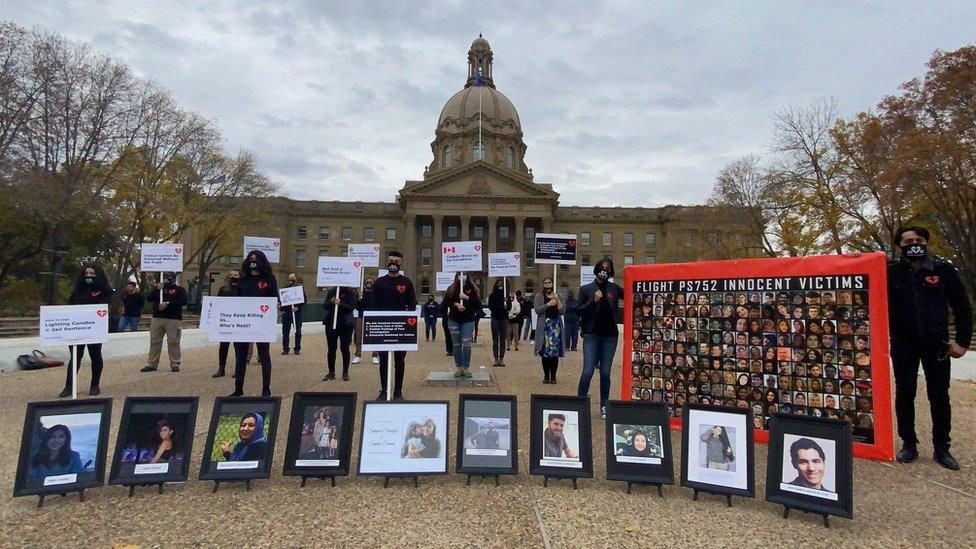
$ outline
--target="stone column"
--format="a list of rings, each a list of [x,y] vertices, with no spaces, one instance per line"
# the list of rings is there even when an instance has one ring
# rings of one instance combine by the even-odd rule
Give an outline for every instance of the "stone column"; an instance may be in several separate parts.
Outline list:
[[[419,249],[417,245],[417,237],[416,216],[412,214],[404,216],[405,230],[404,249],[400,251],[404,254],[402,270],[419,286],[418,270],[419,260]]]
[[[487,253],[494,253],[498,252],[498,240],[497,236],[498,230],[498,216],[489,216],[487,224],[488,237],[487,242],[487,249],[484,254],[485,260],[485,264],[487,267]]]
[[[441,249],[443,242],[443,224],[444,220],[443,216],[433,216],[433,230],[432,257],[431,262],[434,273],[435,281],[436,279],[436,272],[442,270],[442,260]]]
[[[524,228],[525,222],[525,216],[520,216],[515,218],[514,246],[513,250],[520,253],[523,274],[527,274],[526,268]],[[523,277],[520,277],[516,280],[515,285],[516,289],[521,289],[523,286]]]
[[[467,217],[461,217],[460,224],[461,224],[460,231],[459,241],[466,241],[470,239],[470,224],[471,220]]]

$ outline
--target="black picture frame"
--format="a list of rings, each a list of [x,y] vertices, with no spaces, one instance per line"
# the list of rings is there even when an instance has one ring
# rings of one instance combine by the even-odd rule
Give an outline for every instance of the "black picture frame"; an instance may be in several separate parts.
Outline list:
[[[347,476],[351,468],[351,459],[357,399],[357,393],[347,392],[297,392],[293,397],[283,468],[283,476],[322,477]],[[333,455],[319,456],[301,460],[311,462],[307,465],[298,465],[299,457],[308,453],[301,450],[309,443],[304,439],[308,407],[321,408],[342,408],[342,419],[336,423],[336,432],[337,446]],[[336,465],[328,464],[316,465],[310,463],[314,461],[336,461]]]
[[[606,451],[606,476],[608,480],[623,481],[634,483],[660,485],[673,485],[675,481],[673,465],[673,452],[669,420],[671,413],[666,404],[643,401],[625,401],[614,400],[607,402],[606,433],[605,443]],[[627,449],[634,444],[621,447],[617,439],[619,432],[625,426],[648,426],[653,428],[656,433],[644,433],[648,441],[647,456],[635,456]],[[660,448],[655,452],[655,445]]]
[[[692,404],[685,406],[683,413],[682,434],[681,484],[698,492],[704,492],[751,498],[755,498],[755,475],[754,432],[751,409],[726,406]],[[700,451],[696,444],[700,439],[698,432],[700,425],[730,426],[734,422],[734,426],[742,430],[745,436],[741,438],[741,433],[736,433],[733,451],[735,455],[741,456],[741,451],[745,450],[746,454],[744,487],[733,486],[731,482],[723,482],[718,479],[714,482],[703,481],[701,477],[712,476],[725,476],[726,471],[716,474],[706,466],[702,467],[698,461]],[[698,418],[701,412],[707,416],[724,422],[722,424],[691,421]],[[696,446],[695,451],[690,451],[690,439],[689,434],[694,429]],[[694,475],[690,477],[691,459],[696,459]],[[741,475],[735,475],[737,484],[741,484]],[[735,473],[742,472],[737,467]],[[742,462],[734,459],[738,465]]]
[[[769,502],[812,513],[853,519],[853,427],[848,421],[778,413],[771,418],[768,448],[765,500]],[[785,455],[790,450],[785,444],[787,436],[807,439],[817,443],[827,459],[833,458],[833,479],[823,478],[820,488],[825,488],[824,495],[833,494],[836,498],[807,495],[817,492],[808,488],[795,488],[783,478]],[[833,484],[834,492],[829,492],[829,484]],[[826,470],[824,476],[829,477],[830,470]],[[825,441],[834,443],[832,449]]]
[[[530,405],[530,474],[552,478],[593,478],[592,434],[591,430],[590,401],[589,397],[532,394]],[[546,419],[542,416],[547,410],[573,412],[577,413],[578,451],[579,466],[555,466],[544,462],[558,463],[562,458],[544,458],[543,439],[546,428]]]
[[[14,497],[82,492],[87,489],[103,485],[107,463],[107,449],[111,418],[112,402],[110,398],[63,401],[41,401],[28,403],[26,411],[14,487]],[[97,439],[94,451],[79,452],[69,447],[71,454],[67,456],[68,462],[67,468],[76,468],[75,464],[86,469],[90,460],[93,469],[89,472],[67,472],[60,474],[38,476],[44,471],[34,471],[31,461],[34,456],[35,442],[38,447],[43,441],[39,437],[43,436],[41,432],[37,432],[38,427],[45,433],[57,425],[64,425],[68,431],[68,443],[71,443],[71,429],[83,429],[90,430],[90,425],[78,426],[57,423],[45,428],[42,418],[54,416],[64,416],[99,413]],[[68,478],[56,478],[76,474],[74,482],[64,482]],[[78,461],[73,461],[77,455]],[[80,445],[73,446],[80,449]]]
[[[517,399],[516,395],[464,394],[460,394],[458,406],[458,429],[456,445],[456,472],[460,474],[479,475],[518,475],[518,442]],[[508,419],[508,431],[509,447],[507,456],[493,456],[471,455],[473,448],[467,448],[471,443],[466,441],[471,438],[469,428],[479,424],[469,417],[472,413],[492,414],[502,412],[507,406],[507,415],[477,416]]]
[[[108,485],[142,486],[174,482],[183,482],[188,480],[199,398],[195,397],[126,397],[123,405],[123,409],[114,452]],[[133,449],[129,443],[132,437],[133,416],[137,414],[151,414],[175,422],[175,418],[165,416],[185,416],[184,420],[179,426],[181,437],[181,450],[182,458],[178,463],[178,468],[161,473],[135,473],[141,464],[132,464],[131,472],[128,461],[122,462]],[[141,461],[138,456],[142,448],[136,447],[136,461]]]
[[[434,400],[404,401],[363,401],[360,425],[359,449],[356,476],[411,477],[447,475],[450,434],[450,402]],[[364,464],[364,459],[373,453],[364,453],[364,447],[371,438],[367,436],[366,429],[372,425],[372,418],[368,418],[367,414],[370,408],[374,408],[379,413],[385,412],[389,416],[396,413],[397,425],[402,425],[403,419],[411,414],[415,417],[428,416],[435,412],[417,410],[416,406],[430,406],[443,407],[444,432],[440,439],[440,455],[437,459],[441,465],[437,470],[398,470],[395,466],[384,469],[374,465],[371,456],[369,464]],[[401,429],[396,432],[394,444],[398,446],[407,444]],[[400,465],[411,465],[410,460],[405,460],[401,455],[393,458],[393,463]],[[402,410],[395,410],[398,406]]]
[[[202,459],[199,479],[219,482],[264,479],[270,477],[280,413],[281,397],[216,397],[214,403]],[[266,441],[263,459],[259,460],[256,467],[247,469],[231,468],[221,469],[219,464],[237,460],[214,461],[212,457],[217,431],[222,415],[237,415],[243,417],[246,413],[255,412],[264,412],[263,420],[267,425],[269,412],[272,417],[265,435]]]

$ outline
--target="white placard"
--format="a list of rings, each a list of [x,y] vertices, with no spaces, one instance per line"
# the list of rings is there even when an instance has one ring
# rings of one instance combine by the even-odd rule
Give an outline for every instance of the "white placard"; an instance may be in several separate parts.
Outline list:
[[[242,256],[245,257],[252,251],[259,251],[263,252],[270,263],[275,264],[280,263],[280,253],[281,243],[280,238],[248,236],[244,236],[243,245],[243,252]]]
[[[321,287],[351,287],[358,288],[360,284],[361,276],[362,261],[354,258],[322,256],[318,258],[318,262],[316,280],[316,286]]]
[[[596,277],[593,271],[595,266],[591,265],[584,265],[580,267],[580,287],[595,281]],[[612,276],[609,280],[609,282],[614,282],[614,278]]]
[[[153,272],[183,272],[183,253],[184,249],[182,243],[145,243],[141,245],[140,269],[144,271]]]
[[[277,299],[269,297],[219,297],[211,296],[208,301],[210,308],[209,333],[211,342],[275,342],[279,332],[277,324]]]
[[[481,271],[483,267],[482,254],[482,241],[462,241],[458,242],[446,242],[441,245],[442,259],[442,267],[445,271],[456,272],[460,272],[464,271],[473,272]]]
[[[41,346],[79,345],[86,344],[105,343],[108,339],[108,305],[102,304],[82,305],[41,306],[39,321],[39,342]]]
[[[54,475],[44,477],[43,486],[51,486],[69,484],[77,482],[77,473],[70,473],[72,474]]]
[[[447,272],[437,271],[436,274],[436,291],[446,291],[453,282],[456,273],[452,272]]]
[[[285,306],[296,305],[305,303],[305,298],[303,286],[299,285],[297,286],[279,288],[279,297],[281,306]]]
[[[380,255],[380,244],[365,243],[367,244],[349,244],[347,255],[350,258],[361,259],[363,267],[378,267]]]
[[[199,329],[208,332],[212,326],[213,310],[212,298],[217,296],[203,296],[201,300],[201,310],[200,314]]]
[[[446,402],[417,403],[384,403],[370,402],[365,405],[363,416],[363,429],[360,450],[359,474],[446,473],[447,469],[447,453],[450,441],[448,435],[448,406]]]
[[[299,459],[295,461],[295,467],[338,467],[340,464],[340,460],[318,459]]]
[[[516,277],[521,276],[521,252],[502,252],[500,253],[488,253],[488,277]]]
[[[742,414],[727,413],[715,411],[693,409],[689,411],[688,427],[689,432],[688,453],[681,458],[686,460],[688,481],[744,490],[748,488],[748,469],[752,466],[748,462],[746,430],[753,427],[746,424],[746,416]],[[734,458],[731,462],[718,463],[723,468],[714,468],[707,460],[707,442],[702,440],[702,435],[716,426],[725,428]]]
[[[169,472],[169,462],[163,462],[161,463],[157,463],[135,464],[133,472],[134,475],[159,474],[164,474]]]
[[[260,462],[255,460],[256,461],[221,461],[216,464],[216,470],[236,470],[257,469]]]

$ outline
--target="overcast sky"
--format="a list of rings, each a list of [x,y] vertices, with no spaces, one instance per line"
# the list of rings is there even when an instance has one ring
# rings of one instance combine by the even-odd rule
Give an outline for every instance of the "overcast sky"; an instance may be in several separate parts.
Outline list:
[[[406,179],[420,179],[431,158],[430,144],[442,105],[465,83],[467,49],[481,31],[494,51],[494,82],[518,108],[528,149],[525,160],[539,182],[553,183],[564,205],[650,206],[704,202],[721,166],[746,154],[767,152],[776,111],[788,105],[806,105],[819,98],[835,97],[843,115],[869,108],[903,82],[921,74],[934,49],[950,50],[976,41],[976,2],[610,2],[342,2],[304,1],[270,2],[105,0],[68,2],[0,0],[0,16],[23,26],[39,26],[91,44],[99,51],[127,63],[140,75],[166,86],[182,105],[217,120],[229,151],[250,148],[285,195],[298,199],[391,201]]]

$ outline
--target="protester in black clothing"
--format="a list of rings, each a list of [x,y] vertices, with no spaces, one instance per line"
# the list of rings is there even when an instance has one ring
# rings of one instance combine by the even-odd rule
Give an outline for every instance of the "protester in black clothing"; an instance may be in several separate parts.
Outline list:
[[[933,424],[934,459],[942,466],[957,471],[960,466],[950,452],[951,409],[949,400],[950,358],[960,358],[967,352],[972,338],[973,326],[971,303],[955,268],[950,264],[930,258],[926,247],[931,234],[923,227],[905,227],[896,232],[894,243],[900,249],[899,260],[888,266],[888,292],[891,356],[896,386],[896,411],[899,437],[903,440],[903,446],[897,456],[898,462],[909,463],[918,458],[914,400],[916,395],[919,362],[923,368]],[[950,309],[954,317],[956,331],[954,340],[949,339],[948,325]]]
[[[224,283],[218,290],[218,297],[238,296],[238,286],[240,278],[240,274],[238,270],[231,270],[225,279]],[[226,376],[226,365],[230,342],[219,342],[218,357],[218,371],[211,377],[216,378]]]
[[[387,275],[379,278],[374,282],[372,297],[368,305],[368,310],[385,311],[416,311],[417,304],[416,293],[412,281],[400,272],[403,256],[399,251],[391,251],[388,256]],[[406,351],[395,351],[394,357],[395,376],[393,398],[397,400],[403,400],[402,391],[403,379],[405,371]],[[389,352],[382,352],[379,357],[380,361],[379,369],[381,385],[381,391],[376,400],[386,400],[388,387],[387,370]]]
[[[171,370],[175,372],[180,372],[181,356],[182,313],[189,298],[186,289],[177,284],[177,273],[170,272],[164,274],[165,282],[157,284],[157,289],[150,294],[149,301],[152,305],[153,313],[150,328],[150,344],[146,367],[141,368],[141,372],[152,372],[157,371],[164,335],[167,341],[167,349]]]
[[[372,288],[375,280],[371,277],[366,277],[364,281],[363,291],[357,302],[356,310],[358,314],[356,321],[356,326],[353,337],[355,349],[355,353],[352,359],[352,364],[357,364],[361,362],[362,347],[363,313],[367,308],[367,304],[371,298]],[[371,355],[373,364],[379,364],[378,354],[374,351]]]
[[[428,295],[427,301],[422,308],[422,312],[425,324],[425,341],[436,341],[437,323],[437,319],[440,315],[440,304],[437,303],[433,295]]]
[[[238,297],[267,297],[278,298],[278,286],[270,264],[263,252],[259,250],[249,252],[243,263],[241,270],[243,275],[238,285]],[[235,358],[235,391],[229,396],[242,396],[246,372],[248,342],[234,342]],[[270,343],[264,342],[255,343],[262,370],[262,396],[271,396],[270,384],[272,365],[270,351]]]
[[[142,293],[138,290],[135,281],[127,281],[125,285],[125,289],[121,299],[123,307],[123,311],[118,323],[117,332],[124,332],[127,328],[132,332],[138,331],[141,318],[142,310],[145,304],[145,299]]]
[[[322,381],[330,381],[335,379],[335,366],[337,349],[341,352],[343,363],[343,381],[349,381],[350,353],[349,349],[356,323],[356,319],[353,314],[358,301],[358,293],[355,288],[344,288],[337,288],[333,288],[329,291],[323,304],[324,312],[323,322],[327,341],[327,361],[328,371]],[[333,317],[335,317],[335,328],[333,328]]]
[[[617,345],[619,333],[616,320],[617,309],[623,298],[623,288],[609,280],[615,276],[613,260],[606,256],[594,266],[595,280],[580,288],[578,309],[583,337],[583,367],[578,388],[578,396],[587,396],[591,379],[596,370],[600,370],[600,396],[601,418],[606,416],[606,403],[609,398],[611,379],[611,368]]]
[[[502,278],[494,282],[494,287],[488,298],[488,305],[491,315],[492,350],[494,361],[493,366],[505,366],[504,361],[506,348],[505,344],[508,330],[508,315],[512,307],[512,302],[506,294]]]
[[[294,355],[300,355],[302,335],[302,314],[304,303],[286,306],[280,306],[282,322],[282,341],[283,349],[281,354],[286,356],[289,352],[290,336],[291,329],[293,325],[295,330],[294,343]],[[302,285],[302,281],[297,277],[296,273],[289,273],[287,287],[292,287]]]
[[[70,305],[79,305],[102,304],[106,305],[106,312],[115,292],[109,285],[105,272],[100,266],[93,264],[85,264],[79,273],[69,301]],[[80,367],[80,362],[84,354],[86,346],[90,357],[92,371],[89,395],[95,396],[100,394],[100,377],[103,369],[102,348],[101,343],[75,346],[70,346],[71,356],[68,362],[65,386],[58,398],[65,398],[72,395],[73,376]],[[74,355],[77,346],[77,359]]]

